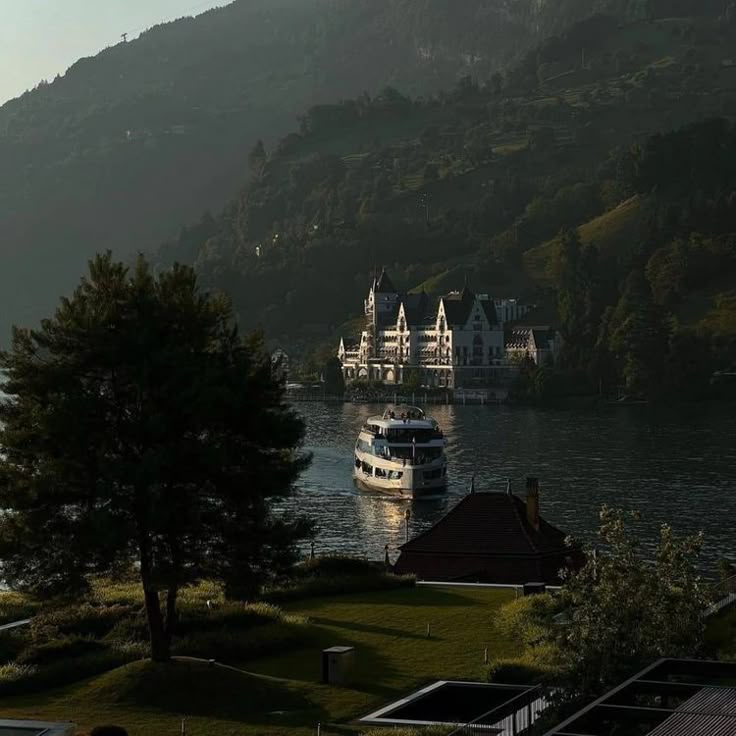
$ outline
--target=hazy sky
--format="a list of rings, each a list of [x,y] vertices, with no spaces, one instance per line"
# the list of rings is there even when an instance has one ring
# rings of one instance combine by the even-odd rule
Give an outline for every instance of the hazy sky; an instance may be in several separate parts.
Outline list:
[[[227,0],[0,0],[0,104],[35,86],[43,79],[51,80],[81,57],[93,55],[105,47],[119,41],[122,33],[127,32],[133,37],[154,24],[186,15],[194,15],[216,6],[227,4]]]

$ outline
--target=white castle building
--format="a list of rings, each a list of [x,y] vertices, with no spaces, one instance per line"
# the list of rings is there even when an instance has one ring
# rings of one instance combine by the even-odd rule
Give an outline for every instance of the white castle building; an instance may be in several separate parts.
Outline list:
[[[530,309],[513,300],[493,300],[487,295],[473,293],[468,287],[433,301],[426,293],[400,294],[384,269],[380,276],[374,280],[365,303],[366,327],[358,342],[342,339],[338,351],[346,381],[359,380],[381,381],[390,384],[403,384],[411,374],[418,372],[421,385],[452,388],[496,385],[506,382],[515,369],[506,356],[504,322],[520,320]]]

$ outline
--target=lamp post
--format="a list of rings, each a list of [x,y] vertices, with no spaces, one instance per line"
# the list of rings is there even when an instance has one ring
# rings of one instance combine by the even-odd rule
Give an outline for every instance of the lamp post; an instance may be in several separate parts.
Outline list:
[[[409,538],[409,524],[411,517],[411,511],[408,507],[405,512],[405,540],[408,544]]]

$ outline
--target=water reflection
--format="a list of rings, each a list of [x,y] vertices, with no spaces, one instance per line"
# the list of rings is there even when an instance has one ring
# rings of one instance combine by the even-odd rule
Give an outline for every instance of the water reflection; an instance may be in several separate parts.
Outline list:
[[[602,503],[642,510],[649,531],[654,532],[662,522],[670,522],[679,532],[705,530],[707,539],[706,555],[710,563],[725,554],[736,556],[731,525],[736,505],[734,473],[736,466],[736,418],[725,408],[702,405],[674,410],[631,407],[582,412],[472,406],[437,406],[430,409],[448,438],[449,486],[446,497],[412,504],[411,535],[429,527],[466,493],[473,473],[479,490],[503,490],[509,478],[513,489],[521,492],[527,474],[541,478],[543,515],[577,537],[589,538]],[[352,481],[352,452],[359,428],[369,416],[383,411],[383,406],[313,403],[296,406],[308,422],[306,447],[314,453],[314,463],[301,480],[296,495],[284,504],[284,511],[305,513],[317,522],[317,545],[320,550],[351,552],[382,559],[385,543],[394,548],[404,542],[406,503],[355,490]]]

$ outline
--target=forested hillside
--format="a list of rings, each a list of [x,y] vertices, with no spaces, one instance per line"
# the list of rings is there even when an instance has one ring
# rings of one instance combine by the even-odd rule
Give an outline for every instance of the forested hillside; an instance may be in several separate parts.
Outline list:
[[[554,3],[543,0],[423,0],[239,0],[228,7],[154,28],[133,42],[112,47],[93,58],[80,60],[62,77],[0,107],[0,291],[3,295],[0,330],[2,336],[11,322],[32,323],[47,312],[62,292],[68,291],[92,253],[111,247],[122,255],[153,246],[210,207],[219,210],[246,180],[248,151],[259,137],[270,143],[293,128],[307,107],[393,86],[409,96],[424,95],[452,86],[465,74],[484,80],[544,37],[601,8],[615,8],[622,18],[646,12],[647,3],[619,0],[566,0]]]
[[[255,146],[250,153],[252,172],[248,186],[218,219],[207,216],[162,248],[161,262],[195,261],[206,282],[231,293],[245,327],[263,326],[269,336],[297,352],[331,335],[343,320],[358,313],[363,293],[375,265],[387,265],[402,287],[439,290],[460,284],[467,273],[476,287],[535,300],[558,317],[568,345],[565,357],[569,382],[623,384],[633,393],[646,394],[663,385],[666,368],[674,391],[679,389],[693,371],[707,378],[714,369],[732,364],[736,320],[734,251],[736,172],[733,129],[726,119],[736,116],[736,64],[730,59],[734,22],[728,12],[716,18],[657,18],[623,23],[614,16],[594,16],[537,47],[506,73],[479,84],[467,77],[450,92],[413,100],[393,90],[336,104],[313,107],[303,118],[301,128],[272,147]],[[677,355],[707,357],[685,369]],[[530,376],[529,392],[543,392],[540,376]],[[658,134],[696,124],[675,134]],[[682,347],[691,338],[698,349]]]

